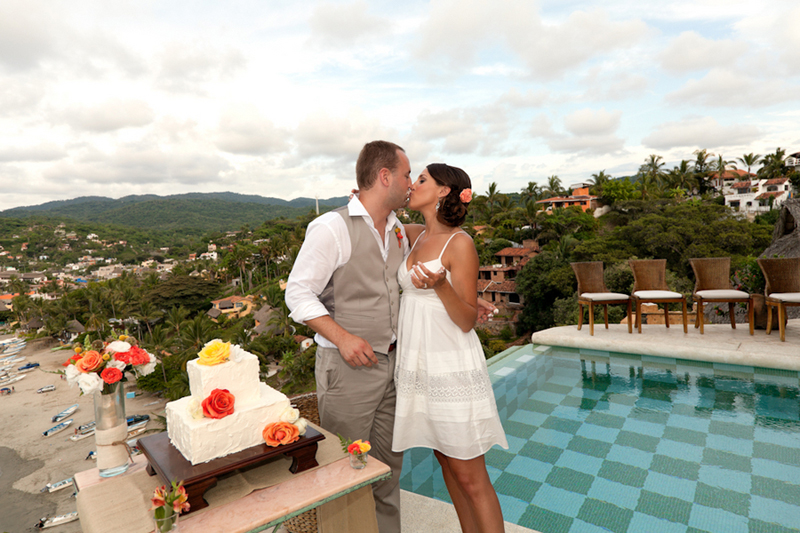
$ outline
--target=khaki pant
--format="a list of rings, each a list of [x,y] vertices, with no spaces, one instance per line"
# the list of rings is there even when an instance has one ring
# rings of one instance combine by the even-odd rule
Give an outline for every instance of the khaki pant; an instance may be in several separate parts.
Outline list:
[[[369,440],[372,447],[370,454],[390,467],[392,471],[392,478],[372,484],[380,533],[400,533],[400,496],[399,481],[402,465],[403,453],[391,451],[395,415],[396,395],[393,378],[395,363],[396,350],[387,355],[376,353],[379,363],[370,367],[352,367],[343,360],[338,350],[318,347],[316,354],[316,376],[318,403],[321,425],[324,429],[352,440]]]

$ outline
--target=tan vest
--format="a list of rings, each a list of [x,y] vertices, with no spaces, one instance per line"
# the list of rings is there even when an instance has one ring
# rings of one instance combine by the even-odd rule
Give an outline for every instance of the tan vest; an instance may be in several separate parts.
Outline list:
[[[388,257],[385,263],[373,233],[361,216],[350,217],[346,206],[335,210],[343,219],[348,230],[351,244],[351,253],[349,261],[335,271],[319,298],[333,319],[348,332],[365,339],[375,352],[387,353],[396,331],[399,309],[399,287],[396,274],[403,257],[403,248],[390,237]]]

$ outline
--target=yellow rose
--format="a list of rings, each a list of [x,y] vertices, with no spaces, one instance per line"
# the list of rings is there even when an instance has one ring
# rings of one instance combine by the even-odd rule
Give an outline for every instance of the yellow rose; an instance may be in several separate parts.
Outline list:
[[[129,336],[123,334],[119,336],[119,340],[121,341],[125,341],[128,337]]]
[[[219,339],[214,339],[205,345],[203,349],[198,353],[199,359],[198,364],[208,366],[212,366],[226,362],[230,354],[231,344],[228,342],[223,342]]]

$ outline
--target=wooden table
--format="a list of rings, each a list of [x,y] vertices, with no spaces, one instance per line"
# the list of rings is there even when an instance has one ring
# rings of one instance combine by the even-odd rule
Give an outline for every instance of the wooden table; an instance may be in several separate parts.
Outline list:
[[[204,463],[193,465],[172,445],[166,431],[138,439],[138,445],[149,461],[147,471],[151,476],[158,474],[164,483],[168,484],[173,480],[183,480],[190,506],[190,513],[204,508],[208,505],[203,496],[208,489],[216,485],[220,477],[238,469],[254,466],[281,455],[286,455],[294,458],[290,470],[294,474],[319,466],[315,457],[319,441],[325,439],[323,435],[309,426],[305,434],[294,443],[273,447],[262,444]]]

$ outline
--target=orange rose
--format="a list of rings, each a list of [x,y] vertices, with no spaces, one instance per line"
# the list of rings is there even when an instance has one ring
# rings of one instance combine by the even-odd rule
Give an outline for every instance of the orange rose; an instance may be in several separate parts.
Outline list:
[[[263,430],[262,435],[267,445],[272,447],[276,447],[280,445],[288,444],[294,442],[299,439],[299,430],[295,425],[287,422],[276,422],[268,425]]]
[[[207,398],[202,401],[203,416],[214,419],[220,419],[226,417],[234,412],[234,406],[235,398],[227,389],[214,389]]]
[[[91,349],[90,351],[85,352],[83,357],[74,364],[81,372],[86,373],[97,370],[104,362],[100,353]]]
[[[116,368],[110,367],[103,370],[100,375],[104,382],[108,384],[112,384],[118,382],[122,379],[123,375],[121,371]]]

